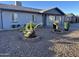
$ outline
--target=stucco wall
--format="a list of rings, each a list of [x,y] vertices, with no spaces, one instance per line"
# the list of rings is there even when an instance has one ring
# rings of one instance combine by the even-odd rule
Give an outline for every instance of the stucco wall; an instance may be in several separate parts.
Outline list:
[[[38,14],[35,14],[35,23],[38,24],[43,24],[43,20],[42,22],[43,18],[42,20],[42,15]]]
[[[32,21],[32,15],[34,15],[34,20],[35,22],[33,23],[40,24],[42,23],[42,15],[38,14],[25,13],[18,13],[19,19],[18,17],[19,23],[20,24],[22,25],[28,23],[31,21]]]
[[[12,17],[12,12],[8,12],[7,10],[7,12],[3,11],[2,14],[3,25],[3,29],[10,29],[11,27],[12,19],[11,21]]]
[[[3,25],[3,29],[11,29],[12,28],[12,24],[20,24],[22,26],[27,23],[31,21],[32,21],[32,16],[33,14],[32,13],[28,13],[16,12],[18,16],[17,21],[18,22],[14,23],[12,21],[12,13],[16,13],[15,12],[5,11],[2,12]],[[34,14],[35,16],[35,23],[37,24],[41,24],[42,22],[42,15],[38,14]]]

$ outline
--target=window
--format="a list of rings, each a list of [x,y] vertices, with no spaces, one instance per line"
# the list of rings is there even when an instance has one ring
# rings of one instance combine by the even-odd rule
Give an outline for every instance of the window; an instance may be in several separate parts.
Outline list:
[[[56,16],[56,21],[60,22],[61,20],[61,16]]]
[[[49,19],[53,21],[55,20],[55,16],[49,16]]]
[[[32,22],[35,22],[35,15],[32,15]]]
[[[18,14],[17,13],[13,13],[12,16],[12,20],[15,24],[18,20]]]

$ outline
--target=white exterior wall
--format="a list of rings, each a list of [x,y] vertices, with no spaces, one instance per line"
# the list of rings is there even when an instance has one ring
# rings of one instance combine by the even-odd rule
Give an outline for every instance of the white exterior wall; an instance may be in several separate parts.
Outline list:
[[[37,14],[25,13],[18,13],[19,15],[18,21],[19,19],[19,24],[23,25],[30,22],[31,20],[32,22],[32,15],[34,15],[34,19],[36,24],[41,24],[42,22],[42,15]]]
[[[11,21],[12,17],[12,12],[4,11],[3,10],[2,15],[3,25],[3,29],[10,29],[11,28],[12,20]]]
[[[31,14],[27,13],[22,13],[18,12],[18,22],[22,27],[25,23],[26,24],[30,22],[32,18]]]
[[[43,24],[42,17],[43,16],[39,14],[35,14],[35,23],[38,24]]]
[[[31,21],[32,21],[32,16],[33,14],[32,13],[28,13],[16,12],[4,11],[2,13],[3,25],[3,29],[9,30],[7,29],[12,29],[12,24],[20,24],[22,26],[27,23]],[[34,14],[35,16],[35,23],[37,24],[41,24],[42,22],[42,15],[38,14]],[[17,13],[18,15],[17,22],[15,23],[13,23],[12,18],[12,13]]]

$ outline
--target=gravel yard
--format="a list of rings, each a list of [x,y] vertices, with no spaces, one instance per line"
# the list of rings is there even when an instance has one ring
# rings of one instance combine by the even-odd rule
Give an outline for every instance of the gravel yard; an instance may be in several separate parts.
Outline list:
[[[70,44],[74,43],[79,44],[79,33],[78,35],[79,31],[78,28],[76,29],[73,28],[72,27],[73,27],[73,25],[72,25],[71,29],[72,28],[72,31],[70,28],[71,31],[67,32],[59,33],[50,32],[52,31],[49,29],[38,29],[38,31],[36,31],[37,36],[41,36],[40,37],[39,39],[41,39],[34,42],[29,41],[25,40],[24,39],[24,38],[21,32],[17,31],[1,31],[0,34],[0,56],[8,56],[23,57],[47,57],[62,56],[60,55],[55,55],[59,52],[56,52],[61,50],[57,50],[56,46],[57,48],[58,44],[61,48],[62,46],[59,45],[59,43],[64,44]],[[56,49],[51,48],[53,47]],[[78,48],[77,51],[79,50]],[[66,56],[68,56],[67,54]],[[78,54],[77,56],[79,56]]]
[[[39,57],[37,56],[41,57],[39,56],[43,57],[42,56],[48,57],[46,56],[51,56],[54,54],[48,50],[49,46],[50,46],[50,42],[47,42],[49,41],[45,38],[44,40],[41,36],[40,40],[36,41],[37,42],[32,42],[24,40],[22,33],[21,33],[17,31],[2,31],[4,32],[0,32],[0,56],[27,56],[27,57],[31,56],[31,57],[35,56]],[[47,33],[46,35],[48,36]]]

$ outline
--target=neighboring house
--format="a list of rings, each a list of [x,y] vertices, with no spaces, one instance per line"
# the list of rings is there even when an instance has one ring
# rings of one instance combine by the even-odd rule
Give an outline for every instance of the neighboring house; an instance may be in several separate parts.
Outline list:
[[[72,13],[68,14],[67,13],[66,18],[67,20],[72,23],[79,23],[79,16],[77,16]]]
[[[64,19],[65,15],[60,9],[56,7],[57,8],[53,8],[46,10],[39,9],[24,7],[20,5],[22,4],[17,5],[19,4],[13,5],[0,4],[0,29],[4,30],[8,30],[22,27],[26,24],[30,22],[31,21],[37,24],[41,24],[43,26],[52,26],[53,22],[56,20],[58,20],[60,24],[63,24]]]
[[[76,18],[76,22],[79,23],[79,16],[75,16],[78,18]]]

